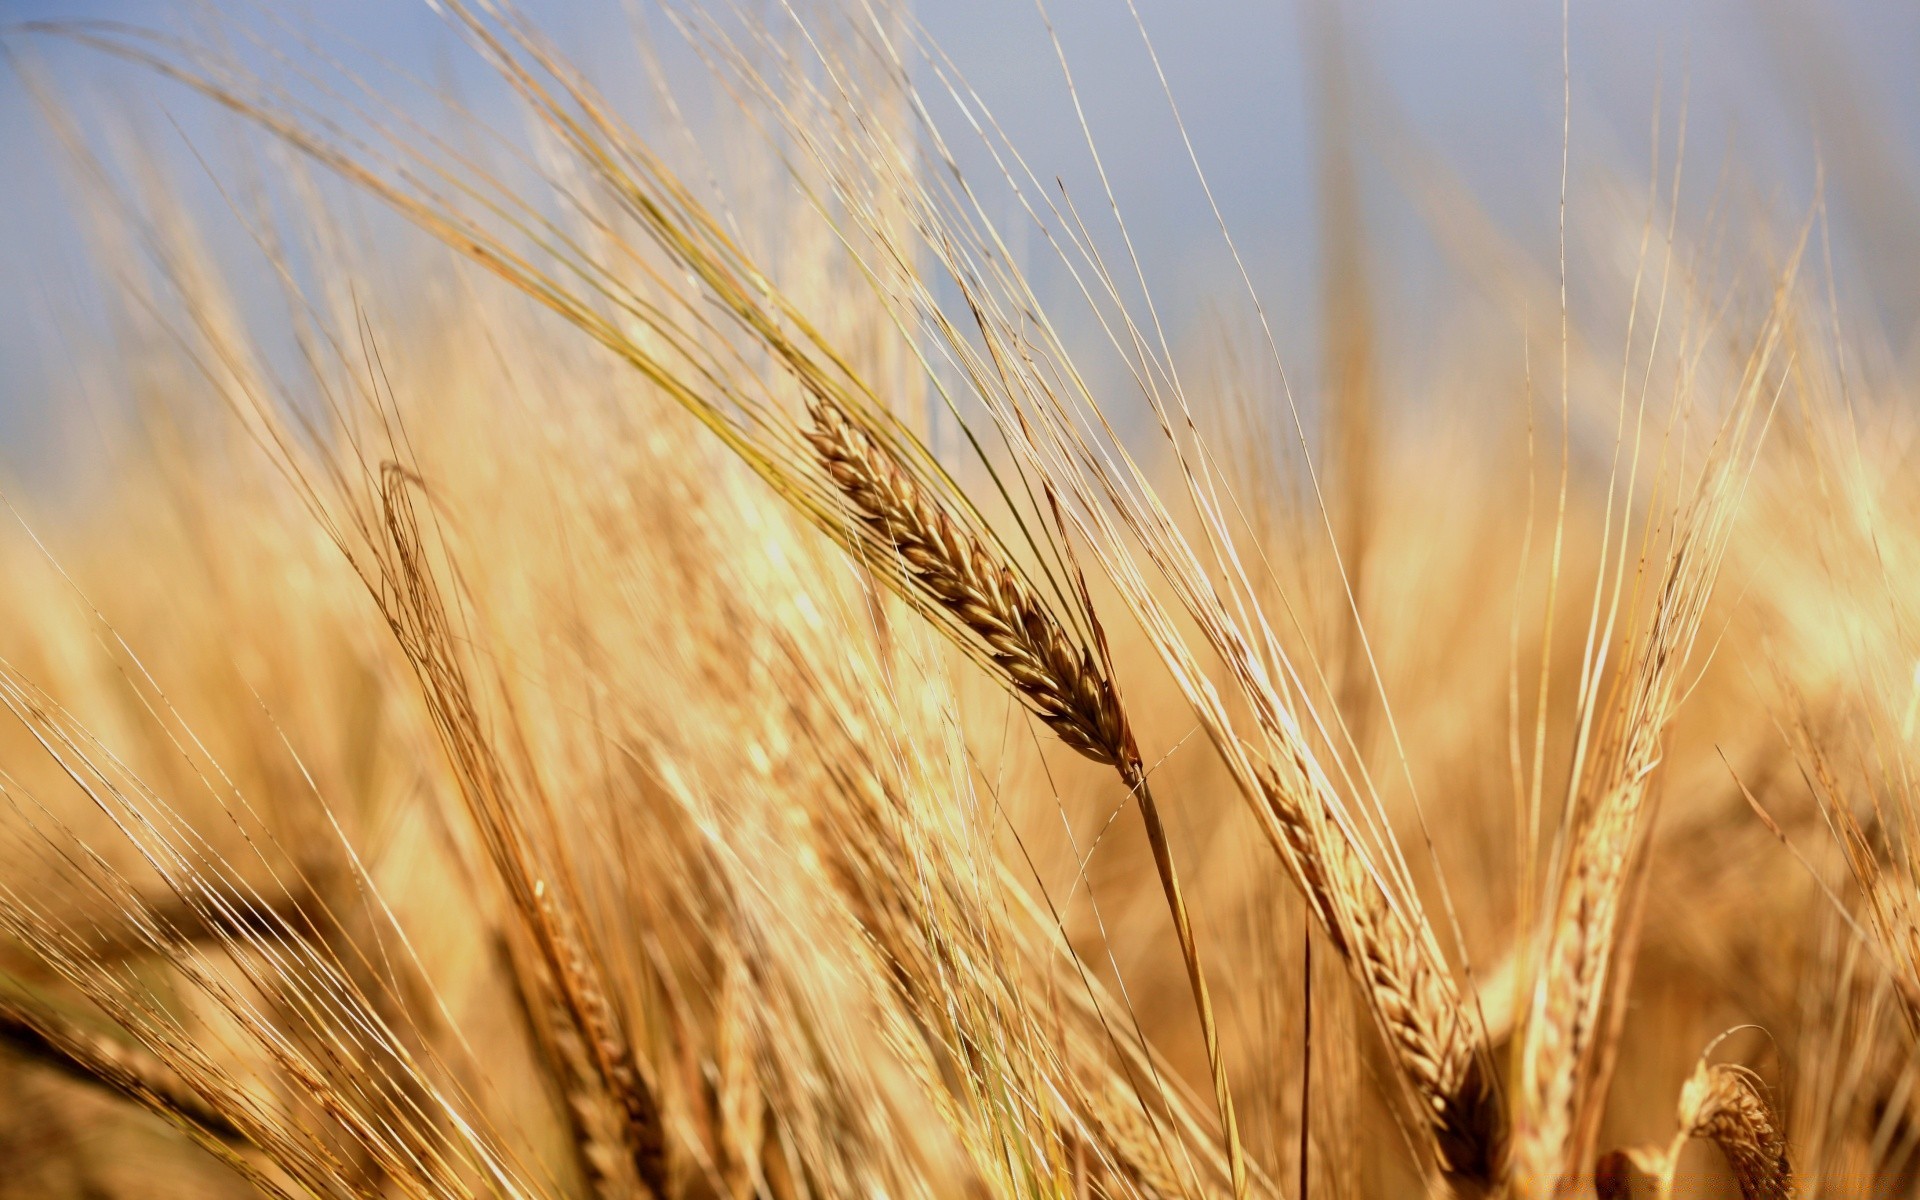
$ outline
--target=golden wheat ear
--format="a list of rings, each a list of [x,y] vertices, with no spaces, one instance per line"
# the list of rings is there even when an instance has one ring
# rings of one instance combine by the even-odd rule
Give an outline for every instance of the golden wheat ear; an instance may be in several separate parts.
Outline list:
[[[1760,1081],[1752,1071],[1736,1065],[1700,1063],[1683,1088],[1678,1112],[1684,1136],[1712,1141],[1724,1155],[1745,1200],[1790,1200],[1796,1190],[1787,1143]]]
[[[932,330],[952,361],[962,366],[1023,473],[1043,482],[1056,526],[1087,550],[1136,618],[1195,712],[1286,869],[1362,986],[1392,1061],[1422,1146],[1447,1175],[1478,1188],[1496,1180],[1504,1154],[1505,1124],[1494,1072],[1475,1018],[1459,989],[1397,853],[1376,853],[1350,798],[1331,782],[1305,724],[1326,733],[1328,713],[1288,685],[1298,682],[1235,551],[1238,536],[1222,514],[1238,505],[1213,489],[1210,454],[1188,450],[1174,429],[1192,427],[1192,412],[1174,413],[1149,396],[1182,464],[1205,535],[1190,542],[1143,469],[1121,445],[1104,411],[1043,319],[1031,327],[1023,316],[1039,308],[1016,271],[1003,271],[992,233],[930,191],[909,196],[928,256],[942,263],[966,301],[975,327],[964,336],[928,290],[913,279],[895,279],[901,319]],[[1210,648],[1231,675],[1234,713],[1200,652]],[[1061,729],[1054,697],[1028,692],[1029,705]],[[890,231],[871,223],[858,226],[860,235],[890,245]],[[870,209],[857,189],[841,195],[851,213]],[[1170,588],[1192,622],[1180,623],[1167,604]],[[1021,650],[1031,657],[1046,648],[1036,637]],[[1148,583],[1148,570],[1158,570],[1168,588]],[[870,526],[890,527],[864,504]],[[1071,744],[1085,730],[1061,730]]]
[[[842,408],[818,397],[808,406],[813,425],[808,435],[828,473],[877,541],[904,560],[913,584],[981,641],[1006,685],[1069,746],[1097,762],[1137,770],[1138,757],[1113,688],[1090,650],[1079,646],[1015,570],[936,502],[874,437],[850,421]]]
[[[1743,367],[1744,374],[1683,492],[1671,506],[1650,507],[1640,548],[1639,573],[1659,581],[1645,612],[1629,612],[1622,642],[1624,660],[1604,696],[1598,686],[1606,654],[1593,650],[1584,669],[1595,683],[1582,700],[1563,829],[1556,842],[1555,877],[1536,936],[1540,950],[1518,1062],[1515,1146],[1516,1182],[1538,1193],[1571,1176],[1591,1155],[1618,1031],[1601,1020],[1607,1004],[1621,1002],[1632,975],[1628,932],[1636,887],[1644,887],[1646,855],[1659,805],[1658,779],[1664,763],[1668,733],[1689,691],[1686,679],[1779,393],[1770,385],[1788,317],[1785,300],[1800,250],[1780,275],[1775,301]],[[1617,579],[1612,587],[1610,627],[1626,598]],[[1630,542],[1623,539],[1615,570],[1625,567]],[[1596,586],[1594,613],[1601,612],[1605,583]]]
[[[1739,1065],[1710,1063],[1702,1059],[1683,1085],[1677,1111],[1678,1131],[1668,1144],[1610,1150],[1595,1162],[1594,1185],[1600,1200],[1671,1200],[1676,1194],[1676,1177],[1686,1142],[1696,1139],[1712,1142],[1722,1153],[1743,1200],[1791,1200],[1797,1192],[1786,1139],[1759,1076]]]

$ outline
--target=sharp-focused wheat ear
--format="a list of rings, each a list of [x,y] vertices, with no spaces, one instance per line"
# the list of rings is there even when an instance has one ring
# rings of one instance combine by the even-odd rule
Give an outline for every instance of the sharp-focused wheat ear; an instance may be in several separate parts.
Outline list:
[[[900,466],[898,460],[832,402],[816,397],[808,406],[813,425],[808,435],[832,479],[880,543],[904,560],[912,582],[981,641],[1008,685],[1066,744],[1095,761],[1106,765],[1139,764],[1114,691],[1091,650],[1078,645],[1011,565],[965,529]]]

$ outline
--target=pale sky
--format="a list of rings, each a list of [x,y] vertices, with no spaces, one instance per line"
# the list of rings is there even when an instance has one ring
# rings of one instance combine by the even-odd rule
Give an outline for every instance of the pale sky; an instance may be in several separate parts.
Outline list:
[[[1812,196],[1817,146],[1827,162],[1843,265],[1898,349],[1911,349],[1920,291],[1920,5],[1893,0],[1588,0],[1570,5],[1574,170],[1597,166],[1644,178],[1656,93],[1671,124],[1683,92],[1688,102],[1689,171],[1709,188],[1727,157],[1790,206]],[[1561,143],[1561,9],[1558,0],[1327,0],[1339,7],[1362,107],[1404,126],[1466,182],[1491,216],[1524,244],[1545,254],[1555,234]],[[1205,170],[1266,302],[1274,312],[1312,314],[1317,297],[1314,80],[1305,0],[1137,0]],[[1049,0],[1092,126],[1163,307],[1193,319],[1225,285],[1225,257],[1124,0]],[[32,416],[60,399],[56,330],[97,312],[98,278],[85,260],[40,120],[12,68],[0,65],[0,459],[5,466],[33,457]],[[918,11],[1032,162],[1073,182],[1088,179],[1079,132],[1033,0],[923,0]],[[433,77],[468,58],[422,0],[337,0],[276,6],[378,47],[399,63]],[[522,1],[559,43],[596,73],[632,71],[631,41],[603,33],[618,0]],[[91,16],[167,24],[197,6],[168,0],[0,0],[0,21]],[[64,49],[45,56],[49,76],[62,87],[122,89],[136,72]],[[1418,275],[1417,237],[1394,250],[1392,181],[1370,170],[1368,213],[1378,204],[1395,270]],[[175,91],[165,103],[191,128],[195,102]],[[1445,303],[1445,297],[1411,285],[1405,305]],[[1847,241],[1857,230],[1875,230],[1871,247]],[[138,95],[169,95],[139,80]]]

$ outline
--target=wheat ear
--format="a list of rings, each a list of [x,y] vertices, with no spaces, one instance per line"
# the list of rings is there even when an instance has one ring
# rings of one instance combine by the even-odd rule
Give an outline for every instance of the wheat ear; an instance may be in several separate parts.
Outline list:
[[[1248,1195],[1248,1175],[1211,1000],[1189,914],[1164,827],[1131,732],[1101,658],[1075,638],[988,538],[972,531],[915,478],[887,446],[858,424],[836,403],[816,392],[807,407],[813,424],[807,435],[829,476],[880,547],[889,549],[905,563],[908,581],[930,601],[980,640],[1005,682],[1062,741],[1092,760],[1115,767],[1128,789],[1137,797],[1162,888],[1175,926],[1203,1034],[1236,1198]]]
[[[1651,619],[1630,674],[1617,685],[1622,693],[1588,783],[1583,786],[1560,885],[1553,899],[1521,1057],[1520,1086],[1524,1116],[1516,1135],[1515,1159],[1523,1182],[1537,1191],[1567,1176],[1579,1156],[1577,1124],[1593,1101],[1581,1091],[1603,1033],[1600,1018],[1610,981],[1617,985],[1614,958],[1620,938],[1631,871],[1643,853],[1656,800],[1650,784],[1661,762],[1665,730],[1680,700],[1680,668],[1686,662],[1713,586],[1731,507],[1708,487],[1693,512],[1682,516]],[[1713,486],[1724,482],[1725,472],[1706,481]]]
[[[1599,1200],[1632,1200],[1635,1179],[1643,1179],[1655,1200],[1672,1200],[1681,1153],[1690,1139],[1713,1141],[1727,1161],[1743,1200],[1791,1200],[1795,1192],[1787,1145],[1758,1076],[1738,1065],[1710,1064],[1702,1059],[1683,1086],[1677,1112],[1678,1130],[1668,1144],[1612,1150],[1595,1161],[1594,1184]]]
[[[1679,1113],[1684,1136],[1711,1140],[1723,1153],[1745,1200],[1790,1200],[1794,1193],[1794,1182],[1786,1144],[1757,1077],[1750,1070],[1734,1065],[1700,1063],[1682,1089]]]
[[[1296,784],[1290,787],[1281,773],[1264,764],[1255,770],[1288,862],[1330,941],[1358,976],[1397,1067],[1410,1088],[1443,1170],[1455,1180],[1489,1182],[1498,1171],[1503,1121],[1499,1099],[1486,1068],[1483,1042],[1449,972],[1407,909],[1393,903],[1344,827],[1328,817],[1335,809],[1331,800],[1311,794],[1320,776],[1303,768],[1292,773]]]
[[[142,1049],[87,1030],[40,1003],[17,994],[0,994],[0,1045],[77,1080],[95,1085],[225,1142],[246,1146],[250,1139],[162,1062]]]
[[[563,864],[541,863],[527,823],[529,812],[548,803],[536,789],[520,789],[496,753],[457,650],[455,635],[408,490],[418,478],[392,462],[382,465],[379,529],[366,531],[379,549],[378,576],[361,567],[393,634],[412,665],[460,787],[460,793],[494,867],[552,985],[551,1010],[567,1017],[620,1120],[622,1139],[644,1193],[657,1199],[670,1195],[662,1104],[638,1062],[631,1037],[604,984],[605,973],[586,936]],[[547,885],[548,871],[555,870],[555,886]]]
[[[838,405],[817,399],[808,407],[813,424],[808,436],[830,476],[881,545],[897,553],[907,566],[912,582],[980,639],[1012,689],[1065,743],[1096,762],[1119,766],[1135,753],[1115,693],[1090,651],[1077,645],[1036,594],[987,542],[964,528],[871,434],[855,425]]]

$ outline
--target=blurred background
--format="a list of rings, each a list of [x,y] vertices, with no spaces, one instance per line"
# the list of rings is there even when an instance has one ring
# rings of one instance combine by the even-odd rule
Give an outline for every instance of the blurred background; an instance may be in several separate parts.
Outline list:
[[[1551,0],[1374,0],[925,0],[913,7],[1044,180],[1057,177],[1084,210],[1105,211],[1048,26],[1050,21],[1153,291],[1177,340],[1208,336],[1221,300],[1245,297],[1142,37],[1150,39],[1200,165],[1275,328],[1294,384],[1311,396],[1324,352],[1319,324],[1327,288],[1358,280],[1367,286],[1380,343],[1397,353],[1380,367],[1389,394],[1418,387],[1437,347],[1489,335],[1520,363],[1527,331],[1514,328],[1510,306],[1476,306],[1488,255],[1514,254],[1537,269],[1555,270],[1562,141],[1562,8]],[[1571,4],[1566,25],[1571,101],[1569,178],[1573,305],[1581,304],[1580,212],[1588,203],[1643,204],[1654,178],[1664,197],[1679,162],[1682,223],[1720,222],[1732,236],[1754,218],[1790,228],[1807,217],[1823,178],[1841,306],[1880,325],[1850,332],[1905,364],[1920,315],[1920,279],[1899,265],[1920,259],[1920,6],[1897,0],[1632,0]],[[32,89],[38,86],[76,114],[140,112],[136,125],[115,130],[181,167],[182,186],[217,204],[235,134],[196,99],[94,53],[14,32],[0,86],[0,467],[34,474],[50,420],[87,390],[74,347],[97,341],[100,281],[77,217],[75,179]],[[480,66],[424,0],[355,0],[278,4],[0,0],[6,24],[102,19],[205,34],[215,12],[310,33],[345,53],[368,49],[484,114],[509,112]],[[630,86],[637,114],[650,95],[638,39],[650,41],[698,129],[703,78],[663,12],[642,0],[544,0],[524,6],[567,53],[610,87]],[[1068,282],[1030,253],[1043,301]],[[1499,232],[1497,247],[1475,241],[1470,210]],[[1334,214],[1364,236],[1323,237]]]

